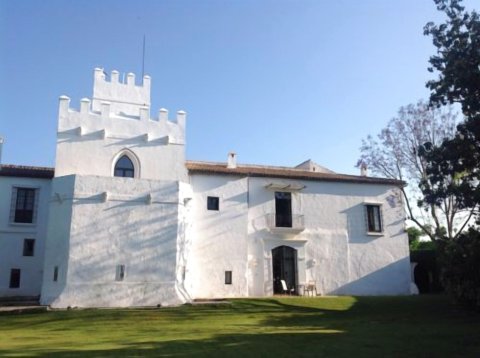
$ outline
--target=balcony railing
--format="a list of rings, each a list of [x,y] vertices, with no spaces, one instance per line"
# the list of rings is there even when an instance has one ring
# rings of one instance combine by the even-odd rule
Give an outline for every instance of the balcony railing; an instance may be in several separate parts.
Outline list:
[[[293,214],[293,215],[287,217],[283,216],[283,217],[273,213],[266,215],[266,220],[267,226],[270,231],[274,233],[279,233],[294,234],[302,232],[305,228],[304,221],[304,215]]]

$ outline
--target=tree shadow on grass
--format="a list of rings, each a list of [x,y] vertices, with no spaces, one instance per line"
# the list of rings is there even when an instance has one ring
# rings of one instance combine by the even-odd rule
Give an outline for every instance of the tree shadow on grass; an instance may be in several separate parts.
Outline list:
[[[156,357],[203,356],[211,357],[262,356],[290,357],[295,356],[356,356],[477,356],[480,351],[480,335],[467,333],[480,331],[479,319],[463,316],[458,324],[458,312],[447,313],[449,306],[440,299],[421,300],[409,297],[360,297],[351,300],[351,305],[342,304],[335,308],[320,299],[305,300],[294,298],[233,300],[231,305],[189,306],[156,310],[92,310],[53,312],[36,316],[40,335],[42,318],[46,324],[56,321],[55,327],[51,326],[49,332],[55,332],[62,329],[69,331],[80,327],[89,339],[84,345],[74,342],[72,349],[55,347],[50,342],[41,347],[26,346],[23,352],[14,351],[0,348],[0,356],[12,356],[19,353],[35,357],[70,357],[101,356]],[[120,334],[95,338],[95,328],[85,330],[93,321],[119,330]],[[182,322],[188,325],[179,330],[178,336],[165,336],[165,330],[169,330],[168,322]],[[151,320],[148,326],[143,325],[124,331],[124,324],[147,319]],[[12,329],[20,328],[29,321],[13,322]]]

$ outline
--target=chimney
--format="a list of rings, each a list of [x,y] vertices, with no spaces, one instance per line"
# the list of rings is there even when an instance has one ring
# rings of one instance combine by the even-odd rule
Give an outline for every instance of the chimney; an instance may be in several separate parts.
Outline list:
[[[236,153],[232,152],[231,151],[228,155],[228,157],[227,168],[231,169],[235,169],[237,167],[236,158]]]
[[[366,163],[362,163],[361,166],[361,176],[365,176],[365,178],[368,174],[368,170],[367,165]]]

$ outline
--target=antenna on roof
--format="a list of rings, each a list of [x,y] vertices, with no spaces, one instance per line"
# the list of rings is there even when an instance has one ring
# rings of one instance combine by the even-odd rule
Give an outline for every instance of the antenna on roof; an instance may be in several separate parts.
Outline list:
[[[143,78],[145,73],[144,74],[145,62],[145,35],[144,33],[143,40],[143,45],[142,62],[142,80],[143,82]]]

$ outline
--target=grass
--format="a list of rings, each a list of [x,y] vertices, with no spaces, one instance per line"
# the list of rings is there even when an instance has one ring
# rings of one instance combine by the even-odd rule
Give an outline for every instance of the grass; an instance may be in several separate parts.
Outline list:
[[[0,356],[14,357],[21,356],[49,357],[122,356],[200,356],[243,357],[256,356],[295,357],[299,356],[364,357],[393,356],[436,357],[453,357],[480,356],[480,315],[468,313],[451,306],[444,296],[417,296],[413,297],[323,297],[319,298],[281,297],[262,299],[234,299],[230,305],[220,304],[213,306],[187,306],[160,309],[86,310],[57,311],[0,315]]]

